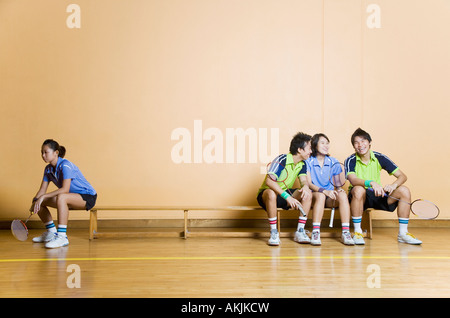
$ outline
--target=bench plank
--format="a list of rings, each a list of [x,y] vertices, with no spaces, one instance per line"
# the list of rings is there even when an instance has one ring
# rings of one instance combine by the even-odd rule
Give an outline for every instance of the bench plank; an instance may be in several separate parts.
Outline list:
[[[199,206],[97,206],[90,210],[89,240],[101,237],[163,237],[174,236],[183,238],[204,236],[209,237],[265,237],[269,235],[267,229],[256,231],[252,229],[245,231],[238,230],[230,231],[221,231],[213,230],[207,231],[203,230],[197,231],[189,231],[188,227],[189,223],[189,219],[188,215],[189,211],[262,211],[266,213],[260,206],[227,206],[221,207]],[[98,232],[98,211],[126,211],[128,210],[153,211],[157,210],[164,211],[181,211],[184,213],[183,232],[158,232],[154,231],[138,232],[125,232],[121,231],[117,232]],[[372,223],[370,209],[364,212],[362,223],[362,228],[366,230],[368,238],[372,239]],[[278,209],[278,222],[277,224],[280,237],[290,237],[294,233],[281,232],[281,215],[282,209]],[[332,231],[321,231],[321,237],[333,237],[340,236],[340,232]],[[324,217],[330,213],[331,209],[326,208],[324,212]],[[335,219],[339,217],[338,209],[336,209]],[[309,213],[308,218],[311,218],[312,213]]]

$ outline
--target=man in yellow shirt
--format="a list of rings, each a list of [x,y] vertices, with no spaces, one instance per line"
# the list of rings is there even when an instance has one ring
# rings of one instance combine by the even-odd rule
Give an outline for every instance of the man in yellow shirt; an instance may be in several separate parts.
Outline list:
[[[359,128],[352,134],[351,141],[356,152],[345,160],[345,168],[347,177],[350,183],[349,192],[349,196],[351,211],[355,232],[353,238],[356,244],[362,245],[365,244],[361,231],[361,223],[362,215],[364,210],[370,208],[392,212],[397,209],[399,224],[398,242],[417,245],[423,243],[407,231],[409,219],[410,209],[410,205],[402,201],[411,202],[411,197],[410,190],[404,184],[408,177],[403,173],[395,163],[386,156],[380,153],[371,150],[371,143],[372,139],[368,133],[360,128]],[[388,184],[383,187],[381,184],[381,178],[380,174],[381,170],[385,170],[391,175],[395,176],[396,180],[392,184]],[[401,200],[400,202],[392,198],[388,197],[389,194]]]
[[[279,235],[277,228],[277,208],[281,208],[288,210],[289,208],[298,209],[305,212],[305,216],[300,213],[298,226],[294,238],[295,241],[301,243],[310,243],[310,239],[305,233],[304,228],[309,210],[311,205],[312,195],[307,182],[307,167],[304,160],[308,159],[311,153],[311,136],[300,132],[295,135],[291,141],[290,148],[290,153],[280,155],[272,161],[269,167],[268,172],[258,192],[257,201],[267,212],[271,231],[271,235],[268,244],[276,246],[280,244]],[[301,188],[296,190],[292,188],[297,178],[300,178]]]

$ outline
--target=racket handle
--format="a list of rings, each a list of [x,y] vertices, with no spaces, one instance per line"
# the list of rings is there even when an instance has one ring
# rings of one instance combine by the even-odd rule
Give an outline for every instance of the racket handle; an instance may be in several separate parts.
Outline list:
[[[27,223],[30,218],[35,214],[33,213],[31,213],[24,223],[25,225]]]
[[[331,229],[333,226],[334,215],[335,213],[335,208],[333,207],[331,211],[330,221],[329,226]]]
[[[306,218],[306,214],[303,209],[300,203],[299,205],[298,203],[297,207],[299,211],[300,211],[304,218],[305,216]]]

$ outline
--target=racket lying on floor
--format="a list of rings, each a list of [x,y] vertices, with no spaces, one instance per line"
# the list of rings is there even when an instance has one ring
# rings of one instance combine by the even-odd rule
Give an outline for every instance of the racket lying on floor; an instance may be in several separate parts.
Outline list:
[[[272,180],[278,183],[282,183],[285,185],[286,189],[291,196],[293,196],[293,195],[285,183],[288,177],[288,171],[280,161],[276,160],[268,164],[267,172],[267,176]],[[297,207],[297,208],[304,217],[306,217],[306,213],[304,212],[303,208],[300,203]],[[277,176],[276,172],[280,171],[281,169],[281,173],[279,177]]]
[[[345,175],[345,171],[343,163],[337,162],[332,165],[332,166],[330,170],[330,182],[334,187],[334,191],[339,191],[345,184],[347,180]],[[336,196],[336,200],[333,200],[333,204],[331,212],[329,227],[333,227],[334,216],[335,212],[335,202],[338,198]]]
[[[28,229],[26,225],[26,224],[33,214],[30,214],[30,215],[26,220],[24,223],[22,220],[17,219],[13,220],[11,224],[11,230],[14,237],[20,241],[26,241],[28,237]]]
[[[420,218],[425,219],[429,219],[429,220],[437,218],[440,212],[439,208],[433,202],[423,199],[417,199],[410,203],[392,196],[385,193],[385,196],[389,197],[396,200],[400,202],[406,203],[410,205],[410,209],[413,214]],[[369,187],[369,190],[373,191],[373,189]]]

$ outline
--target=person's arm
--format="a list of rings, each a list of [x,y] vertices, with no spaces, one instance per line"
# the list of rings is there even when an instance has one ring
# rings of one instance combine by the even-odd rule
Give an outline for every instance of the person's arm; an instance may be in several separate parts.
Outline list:
[[[30,212],[35,213],[34,210],[35,203],[38,199],[40,197],[45,194],[48,188],[49,182],[44,180],[41,183],[40,187],[38,191],[35,196],[34,196],[32,200],[32,204],[29,210]]]
[[[275,182],[269,174],[266,179],[266,185],[278,195],[282,195],[285,192],[279,185],[276,181]],[[300,202],[289,194],[288,198],[287,196],[286,199],[286,200],[291,208],[296,209]]]
[[[54,197],[60,194],[69,193],[70,189],[71,179],[64,179],[62,185],[62,187],[58,189],[48,193],[44,193],[39,196],[36,196],[36,201],[34,205],[34,213],[35,213],[39,212],[42,202],[46,199]],[[48,186],[48,181],[47,183],[47,188]]]
[[[301,185],[301,189],[299,190],[301,193],[301,198],[304,199],[312,196],[311,189],[310,191],[307,175],[303,174],[304,175],[300,175],[299,178]]]
[[[372,180],[365,180],[358,177],[357,177],[355,173],[349,173],[347,179],[348,177],[349,182],[354,186],[371,187],[373,190],[375,195],[378,196],[384,196],[385,194],[383,187],[376,182]]]
[[[400,186],[404,184],[407,180],[407,176],[399,169],[397,169],[393,175],[397,178],[396,179],[392,184],[389,184],[384,187],[384,191],[389,194],[390,194],[396,189]]]

